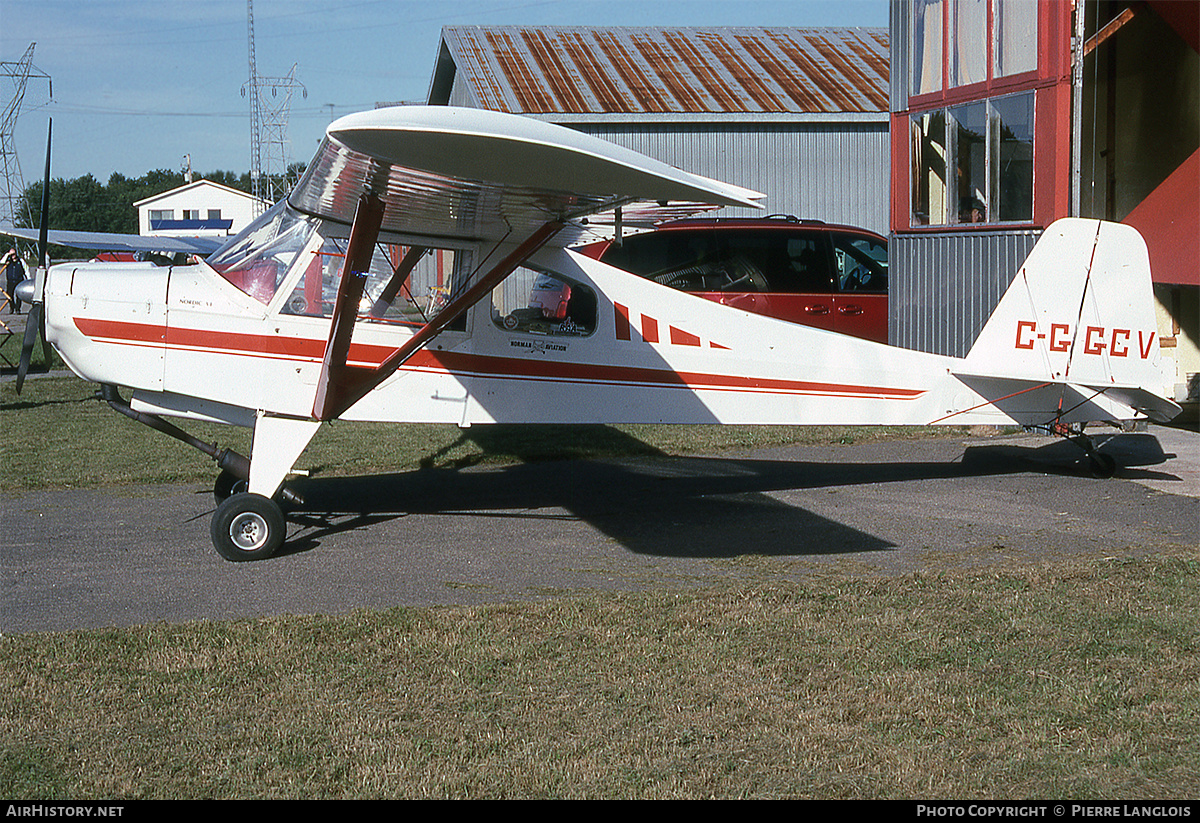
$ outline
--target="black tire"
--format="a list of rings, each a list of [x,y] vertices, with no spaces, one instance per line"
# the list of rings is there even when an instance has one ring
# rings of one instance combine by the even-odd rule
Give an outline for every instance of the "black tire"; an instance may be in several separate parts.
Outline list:
[[[273,555],[283,543],[286,533],[286,522],[281,509],[274,501],[260,495],[248,493],[239,493],[231,496],[219,505],[211,521],[210,533],[215,549],[226,560],[237,562],[265,559]]]
[[[226,470],[222,470],[214,483],[214,499],[218,506],[233,495],[247,491],[248,481]]]

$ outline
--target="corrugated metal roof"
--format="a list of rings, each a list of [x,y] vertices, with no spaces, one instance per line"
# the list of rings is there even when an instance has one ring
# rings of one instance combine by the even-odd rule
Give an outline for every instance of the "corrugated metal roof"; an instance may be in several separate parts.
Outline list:
[[[443,50],[449,54],[457,72],[455,84],[467,84],[475,105],[486,109],[523,114],[792,113],[886,112],[888,107],[889,35],[887,28],[700,28],[461,26],[442,29]]]

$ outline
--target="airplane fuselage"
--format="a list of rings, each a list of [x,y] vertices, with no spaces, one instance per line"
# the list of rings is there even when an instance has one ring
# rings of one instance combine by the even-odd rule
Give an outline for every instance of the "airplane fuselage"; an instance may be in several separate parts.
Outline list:
[[[493,422],[846,424],[850,423],[925,424],[959,413],[952,423],[1009,422],[995,410],[966,412],[984,401],[951,376],[952,359],[892,348],[754,315],[672,290],[563,250],[547,250],[536,259],[540,266],[595,294],[591,329],[558,333],[547,324],[509,330],[485,300],[469,311],[461,329],[448,328],[343,416],[347,419],[468,425]],[[133,388],[135,400],[159,412],[250,425],[256,412],[309,418],[329,329],[329,318],[291,314],[255,300],[202,263],[183,267],[107,264],[54,267],[47,280],[48,336],[70,367],[85,380]],[[376,366],[414,334],[413,326],[365,319],[357,323],[347,362],[368,367]]]

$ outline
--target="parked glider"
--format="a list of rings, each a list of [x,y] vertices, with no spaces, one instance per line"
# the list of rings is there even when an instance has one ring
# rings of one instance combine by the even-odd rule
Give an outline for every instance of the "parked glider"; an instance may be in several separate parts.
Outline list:
[[[740,311],[620,271],[571,250],[587,215],[661,203],[756,207],[761,194],[684,172],[576,131],[511,115],[445,107],[397,107],[348,115],[331,124],[313,161],[291,195],[206,260],[172,268],[133,264],[63,264],[39,273],[30,295],[45,309],[46,336],[77,375],[99,385],[113,408],[206,451],[221,467],[211,536],[219,554],[232,561],[269,557],[285,539],[284,506],[300,504],[284,482],[321,423],[332,419],[471,424],[499,423],[1015,424],[1081,432],[1083,425],[1175,416],[1160,363],[1146,246],[1133,228],[1092,220],[1066,219],[1047,228],[965,359],[896,348]],[[164,417],[199,419],[253,427],[249,458],[192,439]]]

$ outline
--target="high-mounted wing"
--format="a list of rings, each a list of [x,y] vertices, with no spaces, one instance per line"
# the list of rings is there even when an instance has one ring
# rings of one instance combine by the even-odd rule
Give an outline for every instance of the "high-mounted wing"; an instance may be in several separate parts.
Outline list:
[[[595,137],[567,128],[519,116],[477,109],[416,106],[384,108],[350,115],[331,123],[321,146],[289,200],[297,210],[350,225],[362,193],[372,191],[385,206],[381,230],[402,235],[475,241],[526,238],[549,220],[564,222],[634,201],[679,201],[760,209],[762,194],[683,171]]]
[[[145,252],[171,254],[177,253],[207,255],[219,248],[229,238],[211,237],[166,237],[133,235],[114,233],[48,230],[47,241],[51,244],[86,250],[123,252]],[[15,227],[3,224],[0,228],[0,235],[35,241],[39,241],[39,229]]]
[[[561,230],[588,215],[642,201],[695,203],[760,208],[761,193],[689,173],[586,134],[555,125],[510,114],[439,106],[386,108],[349,115],[330,124],[321,146],[288,201],[291,208],[352,227],[350,245],[341,279],[312,415],[321,421],[338,416],[390,375],[418,350],[546,242],[573,243],[580,234]],[[381,232],[402,238],[415,245],[438,240],[509,242],[515,248],[462,292],[454,296],[444,310],[374,370],[347,365],[346,356],[353,331],[353,316],[363,291],[355,250],[369,250]]]

